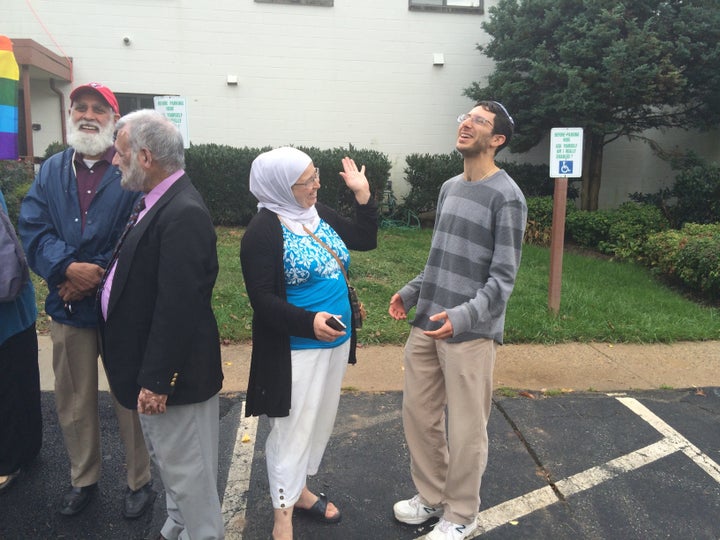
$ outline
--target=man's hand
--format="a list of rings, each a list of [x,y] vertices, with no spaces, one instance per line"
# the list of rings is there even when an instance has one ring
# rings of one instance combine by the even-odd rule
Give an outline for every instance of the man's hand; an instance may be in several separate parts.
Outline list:
[[[104,273],[104,269],[98,265],[93,263],[73,262],[67,268],[65,274],[66,279],[69,283],[68,287],[68,292],[71,290],[79,294],[86,296],[93,295],[101,281]],[[62,288],[64,284],[60,286]]]
[[[444,311],[437,314],[430,316],[429,320],[434,322],[439,321],[443,322],[442,326],[438,329],[433,331],[424,331],[423,333],[427,336],[437,340],[442,339],[447,339],[453,336],[454,330],[452,324],[445,311]]]
[[[64,280],[58,287],[58,293],[62,300],[67,303],[68,302],[80,301],[81,300],[88,295],[83,292],[76,287],[73,283],[68,280]]]
[[[388,312],[391,317],[396,320],[401,320],[407,318],[407,314],[404,305],[403,301],[399,294],[395,293],[391,298]]]
[[[166,403],[168,396],[164,394],[157,394],[145,388],[142,388],[138,396],[137,407],[138,413],[147,415],[162,414],[166,412]]]

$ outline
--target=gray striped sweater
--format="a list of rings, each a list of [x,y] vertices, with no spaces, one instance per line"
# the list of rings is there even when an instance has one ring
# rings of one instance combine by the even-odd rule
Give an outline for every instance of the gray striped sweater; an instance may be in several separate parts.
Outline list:
[[[521,190],[503,169],[482,182],[466,182],[461,174],[446,181],[440,189],[435,225],[428,259],[424,270],[399,291],[406,310],[416,306],[415,316],[411,324],[425,330],[436,330],[442,323],[428,320],[431,315],[446,311],[453,326],[454,335],[448,342],[459,342],[488,337],[502,344],[507,302],[513,289],[521,257],[522,241],[527,218],[527,205]]]

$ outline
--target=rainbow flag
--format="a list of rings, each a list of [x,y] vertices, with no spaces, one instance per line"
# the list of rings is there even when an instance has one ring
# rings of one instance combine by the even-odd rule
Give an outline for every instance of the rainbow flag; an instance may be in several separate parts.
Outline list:
[[[19,68],[13,53],[12,41],[7,37],[0,34],[0,159],[7,160],[18,160],[18,100],[17,89],[19,78]]]

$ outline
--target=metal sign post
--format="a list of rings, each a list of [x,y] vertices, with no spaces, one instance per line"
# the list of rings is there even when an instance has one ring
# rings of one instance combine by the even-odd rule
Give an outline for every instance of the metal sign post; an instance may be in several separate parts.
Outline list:
[[[563,258],[568,178],[581,178],[582,164],[583,128],[552,128],[550,146],[550,177],[555,179],[551,239],[548,305],[549,310],[556,315],[559,313],[562,277],[562,258]]]

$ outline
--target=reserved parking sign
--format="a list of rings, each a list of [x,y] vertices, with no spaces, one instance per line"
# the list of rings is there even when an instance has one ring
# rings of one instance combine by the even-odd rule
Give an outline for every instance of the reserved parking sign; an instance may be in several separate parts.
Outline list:
[[[564,177],[571,178],[580,178],[582,173],[583,133],[583,128],[551,128],[550,153],[550,172],[549,177],[554,178]]]

